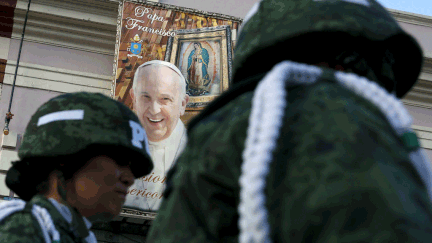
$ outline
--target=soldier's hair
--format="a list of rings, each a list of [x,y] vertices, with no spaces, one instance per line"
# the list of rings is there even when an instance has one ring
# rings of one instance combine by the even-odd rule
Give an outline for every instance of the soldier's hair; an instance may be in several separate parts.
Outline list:
[[[34,194],[46,194],[49,190],[50,186],[49,177],[52,172],[57,173],[58,176],[62,175],[66,183],[70,181],[78,171],[82,169],[91,159],[99,155],[106,155],[115,160],[118,164],[122,164],[122,161],[128,163],[129,159],[127,155],[123,154],[124,150],[123,148],[115,146],[103,145],[93,145],[76,154],[64,156],[40,157],[27,158],[19,162],[22,168],[19,167],[21,175],[28,183],[28,190],[34,190]],[[38,171],[38,174],[33,172]],[[43,170],[40,170],[42,166]]]
[[[91,145],[78,153],[64,156],[36,157],[26,158],[20,161],[15,162],[11,169],[8,172],[8,176],[13,179],[6,181],[7,186],[12,190],[20,197],[24,200],[29,201],[35,194],[45,194],[49,191],[50,187],[49,177],[52,172],[57,173],[63,177],[66,183],[73,179],[74,175],[79,171],[96,156],[104,155],[111,158],[120,166],[126,166],[132,164],[129,162],[136,159],[138,155],[134,152],[121,146],[97,144],[98,145]],[[132,171],[135,168],[130,167]]]
[[[75,173],[85,165],[89,161],[80,154],[69,156],[41,157],[29,158],[19,162],[26,166],[25,170],[21,172],[23,177],[32,180],[32,184],[28,185],[30,191],[33,184],[35,185],[34,189],[36,194],[46,194],[49,190],[50,186],[49,177],[52,172],[58,172],[57,175],[62,175],[66,182],[70,181],[73,177]],[[34,175],[34,171],[38,171],[38,173]],[[43,170],[40,170],[42,166]]]

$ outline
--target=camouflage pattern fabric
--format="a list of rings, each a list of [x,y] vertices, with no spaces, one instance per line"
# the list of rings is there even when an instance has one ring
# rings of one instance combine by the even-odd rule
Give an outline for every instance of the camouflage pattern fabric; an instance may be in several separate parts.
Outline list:
[[[15,213],[0,221],[0,243],[45,243],[41,229],[39,224],[30,211],[23,210]],[[47,209],[54,223],[54,225],[60,235],[60,243],[87,243],[84,239],[76,237],[69,224],[51,203],[44,197],[40,195],[37,195],[29,202],[30,206],[35,204]]]
[[[152,168],[142,161],[151,161],[149,156],[147,138],[144,131],[143,139],[139,141],[141,148],[133,144],[136,129],[130,125],[130,121],[134,122],[142,128],[136,115],[128,108],[121,103],[101,94],[81,92],[62,95],[52,99],[40,107],[32,117],[26,129],[23,142],[18,153],[19,159],[24,159],[30,157],[48,157],[73,154],[78,152],[93,144],[121,146],[141,155],[142,159],[139,164],[147,166],[142,166],[134,173],[139,173],[138,177],[148,174]],[[40,125],[38,123],[42,117],[59,112],[77,111],[78,109],[83,111],[83,119],[60,120]],[[65,118],[68,115],[58,115]]]
[[[430,242],[432,235],[432,209],[424,186],[409,161],[407,150],[378,109],[369,102],[336,84],[328,74],[326,78],[311,86],[288,87],[288,105],[285,113],[284,122],[267,181],[266,191],[272,242]],[[173,242],[238,242],[238,229],[239,177],[253,92],[247,92],[203,120],[191,131],[188,145],[169,177],[164,201],[150,231],[148,242],[168,243]]]
[[[374,0],[262,0],[257,6],[257,12],[244,22],[235,48],[234,75],[230,89],[209,105],[188,127],[188,145],[173,169],[168,175],[165,197],[148,237],[149,243],[191,242],[238,242],[239,232],[238,226],[239,182],[253,93],[257,84],[274,65],[284,60],[310,64],[325,62],[344,65],[347,70],[365,76],[391,92],[396,84],[396,96],[401,97],[415,84],[421,68],[422,52],[416,41],[402,30],[386,10]],[[292,86],[286,88],[288,94],[282,127],[266,182],[266,203],[272,242],[336,242],[340,243],[381,242],[429,242],[432,237],[432,208],[424,185],[409,160],[409,152],[379,109],[368,101],[337,84],[330,69],[322,68],[325,72],[315,84],[304,86]],[[359,53],[353,61],[348,60]]]

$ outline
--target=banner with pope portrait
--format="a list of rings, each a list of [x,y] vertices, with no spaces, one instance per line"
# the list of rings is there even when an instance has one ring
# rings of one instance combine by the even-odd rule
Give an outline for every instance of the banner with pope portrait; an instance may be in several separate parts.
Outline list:
[[[180,119],[185,123],[200,112],[208,104],[228,88],[232,70],[233,49],[241,22],[240,18],[171,5],[152,2],[141,2],[133,0],[120,1],[119,14],[117,25],[117,35],[114,66],[114,77],[111,96],[134,110],[133,99],[130,93],[133,85],[135,71],[140,65],[153,60],[158,60],[170,62],[178,68],[186,80],[186,91],[190,98],[184,115]],[[154,217],[163,197],[163,191],[167,176],[153,173],[140,179],[147,187],[139,189],[131,189],[128,193],[122,214],[140,215],[150,219]]]

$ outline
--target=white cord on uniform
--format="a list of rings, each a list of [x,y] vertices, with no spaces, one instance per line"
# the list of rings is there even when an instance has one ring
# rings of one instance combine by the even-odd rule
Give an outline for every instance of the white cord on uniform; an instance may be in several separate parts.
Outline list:
[[[412,119],[405,107],[403,106],[402,102],[393,95],[391,95],[383,88],[363,77],[358,76],[354,74],[350,74],[341,72],[335,72],[335,77],[340,84],[353,91],[358,95],[373,103],[386,117],[388,121],[399,136],[402,136],[407,133],[414,133],[411,129]],[[429,159],[422,148],[418,147],[413,151],[411,151],[409,155],[410,161],[419,174],[426,187],[430,199],[432,199],[432,168]]]
[[[51,217],[47,210],[37,205],[33,205],[32,209],[32,213],[38,222],[41,227],[42,232],[44,239],[46,243],[56,242],[60,242],[60,237],[59,233],[55,228]],[[1,221],[10,215],[16,212],[21,211],[25,208],[27,202],[20,199],[15,199],[12,201],[5,202],[0,205],[0,221]],[[51,238],[50,237],[51,234]]]
[[[252,107],[243,156],[242,173],[239,180],[241,185],[239,211],[240,216],[239,221],[239,225],[241,232],[238,240],[242,243],[270,243],[270,229],[267,218],[267,211],[265,205],[265,182],[269,169],[269,164],[272,160],[272,154],[277,142],[286,104],[285,91],[285,81],[293,73],[293,80],[300,82],[313,82],[321,73],[320,69],[299,64],[294,64],[280,63],[272,69],[257,86],[252,102]]]
[[[15,199],[15,200],[4,202],[0,204],[0,221],[4,220],[3,219],[16,212],[19,211],[23,210],[26,204],[26,202],[22,200],[18,199]]]
[[[335,76],[337,81],[343,86],[369,101],[379,108],[382,113],[384,114],[391,125],[396,131],[400,135],[406,132],[410,129],[412,123],[412,119],[400,100],[399,100],[394,96],[389,94],[385,89],[370,81],[363,77],[361,77],[351,73],[335,72]]]
[[[43,232],[46,243],[52,243],[50,242],[56,243],[60,242],[60,235],[58,231],[56,229],[54,225],[51,217],[47,210],[37,205],[33,205],[32,212],[32,213],[35,217],[39,223]],[[51,238],[48,236],[49,234]],[[51,240],[52,237],[52,242]]]
[[[239,221],[240,235],[238,240],[242,243],[270,243],[270,229],[268,221],[268,213],[265,206],[266,200],[265,195],[266,177],[269,171],[269,165],[272,160],[272,154],[278,138],[286,103],[285,85],[314,84],[322,72],[320,68],[288,61],[283,61],[275,66],[259,83],[254,93],[249,123],[243,156],[242,173],[239,180],[240,187]],[[411,129],[412,119],[400,100],[375,83],[357,75],[340,72],[335,72],[335,79],[343,86],[374,104],[386,117],[392,127],[400,137],[412,133]],[[432,198],[432,169],[428,158],[419,146],[409,154],[411,162],[419,173],[426,186],[430,198]]]
[[[87,243],[97,243],[97,239],[92,231],[89,231],[89,234],[85,239]]]

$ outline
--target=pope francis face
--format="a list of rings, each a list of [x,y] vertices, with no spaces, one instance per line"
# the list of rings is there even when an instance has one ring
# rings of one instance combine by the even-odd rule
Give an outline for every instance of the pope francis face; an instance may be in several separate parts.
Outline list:
[[[131,89],[131,96],[134,102],[134,108],[147,134],[149,140],[153,142],[161,141],[169,137],[176,126],[180,116],[184,114],[189,97],[182,92],[180,82],[183,82],[178,74],[167,66],[153,64],[144,67],[135,75],[139,75],[136,80],[135,90]]]

